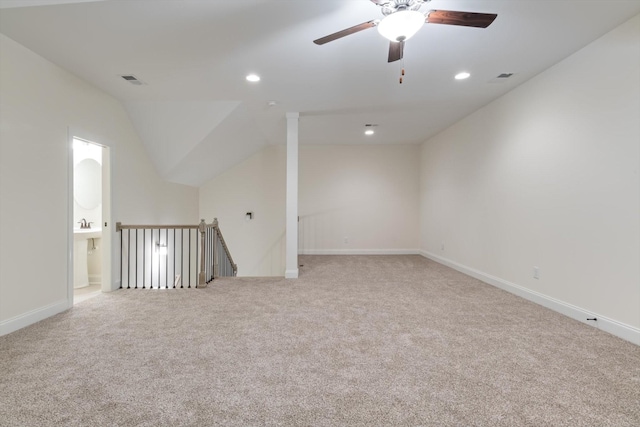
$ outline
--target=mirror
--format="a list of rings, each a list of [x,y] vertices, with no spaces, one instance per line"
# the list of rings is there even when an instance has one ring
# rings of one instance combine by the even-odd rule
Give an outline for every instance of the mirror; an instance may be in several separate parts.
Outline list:
[[[74,199],[83,209],[95,209],[101,204],[101,177],[102,175],[100,163],[95,160],[90,158],[86,158],[81,161],[75,166],[74,173]]]

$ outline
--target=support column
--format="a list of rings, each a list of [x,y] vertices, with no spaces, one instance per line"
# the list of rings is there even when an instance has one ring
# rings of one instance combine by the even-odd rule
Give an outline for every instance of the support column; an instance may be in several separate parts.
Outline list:
[[[298,266],[298,135],[299,113],[287,113],[287,162],[286,185],[286,259],[285,278],[298,278],[299,273]]]

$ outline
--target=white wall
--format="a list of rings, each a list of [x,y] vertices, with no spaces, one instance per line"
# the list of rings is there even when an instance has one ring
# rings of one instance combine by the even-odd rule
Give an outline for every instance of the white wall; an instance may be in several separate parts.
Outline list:
[[[299,156],[300,253],[417,253],[418,243],[419,146],[400,145],[394,146],[356,145],[350,146],[301,145]],[[208,223],[217,216],[222,231],[241,276],[283,276],[285,267],[285,239],[286,151],[285,146],[270,146],[204,185],[200,189],[200,214]],[[255,219],[247,222],[243,216],[249,211],[255,212]],[[344,237],[349,237],[349,243],[344,244]]]
[[[300,253],[325,254],[336,253],[416,253],[419,246],[418,227],[419,197],[419,145],[313,145],[300,147],[300,189],[299,202],[300,224]]]
[[[76,135],[111,147],[112,187],[112,220],[127,223],[197,223],[198,203],[196,188],[164,183],[157,176],[121,103],[4,36],[0,35],[0,194],[0,333],[5,333],[65,309],[69,300],[67,284],[67,258],[72,214],[69,210],[68,174],[70,158],[68,128]],[[117,280],[117,264],[114,260],[113,280]],[[115,242],[116,235],[112,223],[110,229]]]
[[[264,149],[200,187],[200,216],[208,223],[217,217],[222,232],[231,254],[238,267],[238,276],[283,276],[285,265],[285,208],[286,150],[284,146],[271,146]],[[244,216],[248,212],[254,212],[254,219],[247,221]]]
[[[504,287],[510,287],[583,320],[585,313],[594,314],[620,335],[639,337],[640,315],[640,15],[423,144],[421,159],[421,248],[427,255],[444,261]],[[532,278],[534,265],[539,267],[539,279]]]

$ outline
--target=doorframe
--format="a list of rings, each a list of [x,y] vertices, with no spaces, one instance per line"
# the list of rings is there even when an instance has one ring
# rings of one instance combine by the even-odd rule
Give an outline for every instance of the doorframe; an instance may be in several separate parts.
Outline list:
[[[67,150],[68,148],[68,180],[67,221],[68,236],[67,245],[67,306],[72,309],[74,301],[74,237],[73,233],[74,227],[74,163],[73,140],[79,139],[102,147],[102,221],[101,226],[102,230],[101,243],[101,292],[109,292],[116,289],[112,274],[112,250],[113,233],[115,229],[112,225],[112,176],[111,147],[105,139],[85,131],[69,128]]]

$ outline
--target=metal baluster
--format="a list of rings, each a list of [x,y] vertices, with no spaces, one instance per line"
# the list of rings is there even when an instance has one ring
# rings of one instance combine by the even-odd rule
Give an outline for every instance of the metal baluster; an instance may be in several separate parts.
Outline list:
[[[134,290],[138,288],[138,250],[139,240],[138,235],[139,237],[138,229],[135,229],[135,256],[134,260],[135,266],[135,286]]]
[[[173,232],[173,255],[172,272],[173,288],[175,288],[175,274],[176,270],[175,265],[175,261],[176,241],[176,229],[174,229]]]
[[[172,232],[173,236],[173,239],[171,249],[172,251],[171,274],[169,277],[171,277],[171,283],[169,283],[169,287],[172,288],[174,287],[175,281],[176,268],[175,263],[176,240],[176,229],[174,228]],[[167,262],[169,262],[169,258],[167,255]]]
[[[209,229],[207,226],[206,231],[206,236],[205,234],[206,239],[205,268],[205,282],[208,283],[209,273],[209,259],[208,255],[210,252],[210,238]]]
[[[143,254],[142,277],[142,289],[146,289],[146,229],[143,229],[143,237],[142,246],[143,246],[142,250]]]
[[[120,240],[121,257],[120,262],[120,288],[122,288],[123,276],[122,266],[123,248],[123,233],[121,229]]]
[[[200,257],[201,247],[204,242],[202,239],[202,234],[200,231],[200,227],[196,232],[196,266],[195,271],[196,277],[196,281],[193,288],[197,288],[199,283],[200,273],[200,269],[198,263],[200,261]]]
[[[162,264],[162,256],[160,253],[160,245],[162,244],[160,236],[160,230],[158,227],[158,289],[160,289],[161,282],[160,273],[160,267]]]
[[[127,245],[128,249],[127,254],[127,289],[130,289],[130,274],[131,270],[130,267],[131,249],[130,251],[131,244],[130,229],[128,229],[127,232]],[[121,289],[122,287],[122,255],[121,257]],[[121,239],[122,237],[123,232],[121,229]]]
[[[153,243],[153,229],[150,229],[150,242],[149,240],[150,246],[149,254],[150,256],[150,284],[149,289],[153,289],[153,252],[152,254],[153,248],[152,249]],[[147,250],[145,250],[145,257],[147,254]]]
[[[153,229],[150,229],[150,252],[149,250],[150,258],[150,288],[148,289],[153,289],[153,261],[154,257],[153,250],[154,252],[153,245]]]
[[[166,252],[165,257],[165,289],[169,289],[168,268],[168,250],[169,252],[168,236],[169,232],[168,229],[165,229],[165,242],[167,254]]]
[[[190,288],[191,282],[191,231],[189,228],[188,233],[189,238],[188,241],[188,259],[189,263],[188,268],[188,288]]]

